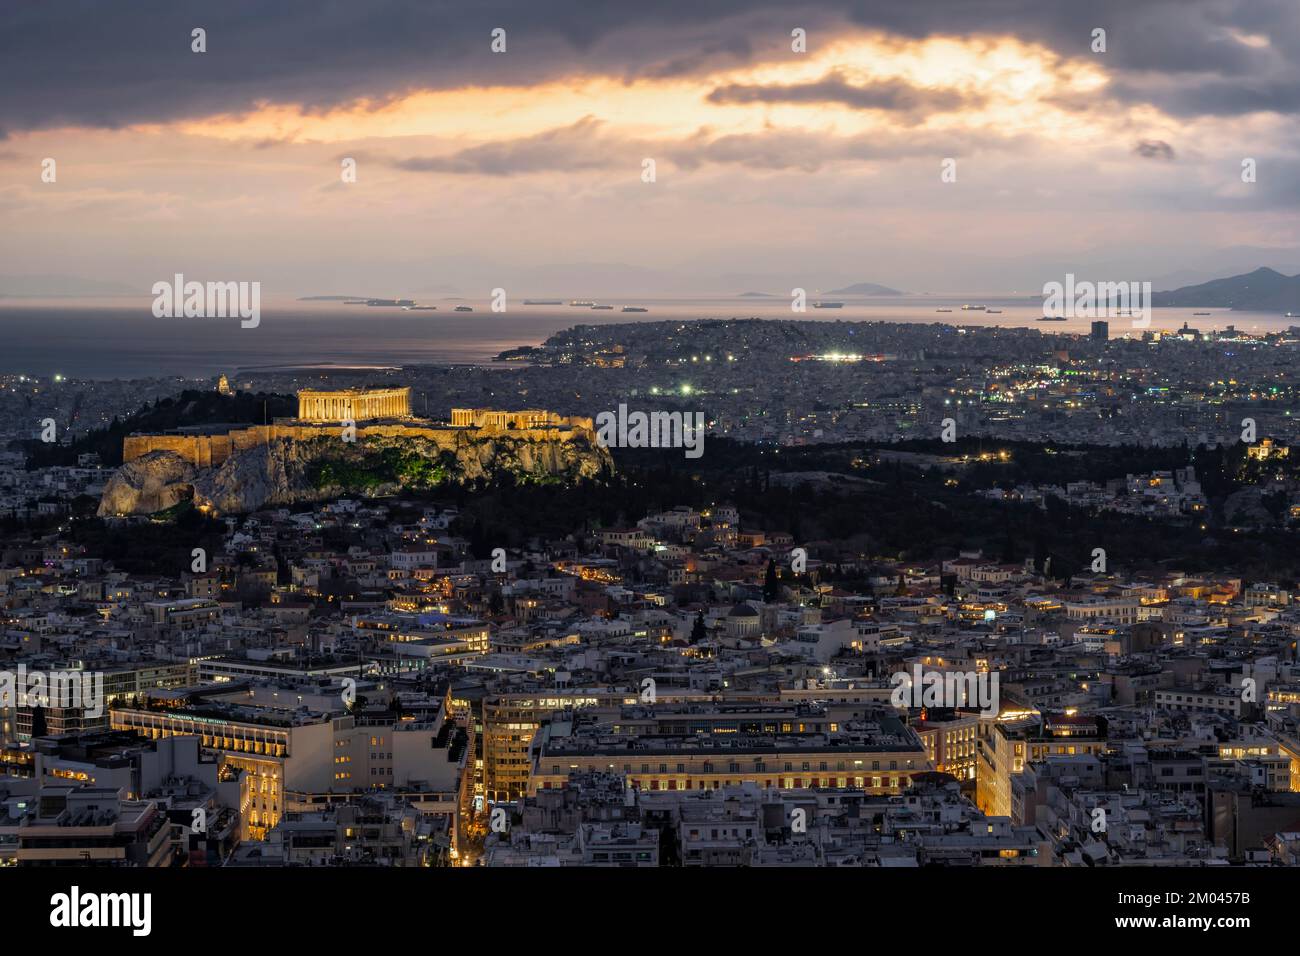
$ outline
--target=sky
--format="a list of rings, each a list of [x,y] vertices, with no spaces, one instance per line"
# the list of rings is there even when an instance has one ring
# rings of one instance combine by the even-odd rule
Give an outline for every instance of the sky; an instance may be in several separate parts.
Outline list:
[[[22,288],[147,290],[162,278],[261,282],[267,298],[307,295],[529,295],[781,293],[866,281],[912,292],[1034,292],[1071,272],[1083,280],[1152,280],[1159,289],[1266,266],[1300,273],[1300,5],[1292,0],[888,0],[884,2],[529,2],[405,0],[80,2],[50,1],[0,7],[0,293]],[[205,52],[194,52],[193,30],[204,30]]]

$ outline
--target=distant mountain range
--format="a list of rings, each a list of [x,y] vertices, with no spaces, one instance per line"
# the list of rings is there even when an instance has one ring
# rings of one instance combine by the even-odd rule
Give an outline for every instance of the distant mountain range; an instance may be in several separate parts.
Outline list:
[[[867,295],[896,296],[906,294],[899,290],[868,282],[861,282],[841,288],[830,290],[825,294],[838,295]]]
[[[1152,305],[1158,307],[1225,308],[1247,311],[1271,311],[1300,313],[1300,275],[1288,276],[1265,267],[1246,274],[1215,280],[1170,291],[1156,292],[1152,295]]]
[[[867,282],[861,282],[840,288],[829,290],[820,294],[827,295],[864,295],[897,296],[905,295],[907,293],[878,284]],[[779,296],[768,293],[755,291],[749,291],[740,294],[740,298],[784,298],[784,296]]]

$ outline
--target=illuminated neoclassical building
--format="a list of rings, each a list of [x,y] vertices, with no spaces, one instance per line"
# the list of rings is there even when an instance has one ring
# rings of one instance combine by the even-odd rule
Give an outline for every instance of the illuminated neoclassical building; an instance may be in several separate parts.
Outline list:
[[[380,389],[350,389],[333,391],[303,390],[298,392],[299,405],[298,420],[313,422],[327,422],[360,421],[410,417],[410,387]]]
[[[1285,458],[1289,456],[1289,447],[1285,444],[1275,441],[1272,437],[1267,437],[1258,443],[1247,447],[1247,454],[1250,459],[1262,461],[1273,459]]]

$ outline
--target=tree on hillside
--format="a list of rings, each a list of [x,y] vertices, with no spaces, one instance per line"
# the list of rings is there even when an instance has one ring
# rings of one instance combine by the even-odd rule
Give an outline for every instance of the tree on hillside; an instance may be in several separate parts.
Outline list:
[[[764,600],[769,603],[775,601],[780,592],[780,586],[778,581],[774,559],[769,559],[762,591]]]
[[[703,610],[698,612],[692,627],[690,638],[691,644],[698,644],[707,639],[707,632]]]

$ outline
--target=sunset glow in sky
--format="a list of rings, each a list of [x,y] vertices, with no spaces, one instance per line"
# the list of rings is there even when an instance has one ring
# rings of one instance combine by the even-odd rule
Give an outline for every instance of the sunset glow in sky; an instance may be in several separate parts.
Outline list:
[[[968,3],[920,16],[903,4],[880,4],[874,14],[823,3],[796,15],[762,4],[680,5],[589,24],[581,7],[491,4],[474,17],[443,18],[412,5],[409,31],[392,32],[406,3],[379,4],[388,12],[331,5],[303,28],[239,2],[217,15],[175,5],[130,11],[95,25],[56,16],[59,3],[5,10],[0,79],[21,93],[0,117],[0,207],[6,275],[74,275],[140,287],[175,271],[257,278],[278,295],[509,286],[531,293],[561,293],[562,276],[583,265],[605,264],[610,282],[640,293],[722,292],[868,280],[917,291],[1011,291],[1069,271],[1123,268],[1135,280],[1202,268],[1226,274],[1262,264],[1299,271],[1297,115],[1300,87],[1300,17],[1293,3],[1115,3],[1082,14],[1075,5]],[[191,53],[190,28],[206,27],[208,52]],[[490,30],[507,29],[507,53],[490,52]],[[791,28],[807,29],[807,53],[790,51]],[[1091,51],[1093,27],[1107,29],[1107,52]],[[341,182],[340,162],[356,159],[357,183]],[[57,183],[41,182],[41,161],[57,160]],[[943,159],[957,160],[957,182],[940,182]],[[1257,182],[1241,182],[1241,161],[1257,160]],[[641,182],[645,158],[655,159],[657,181]]]

